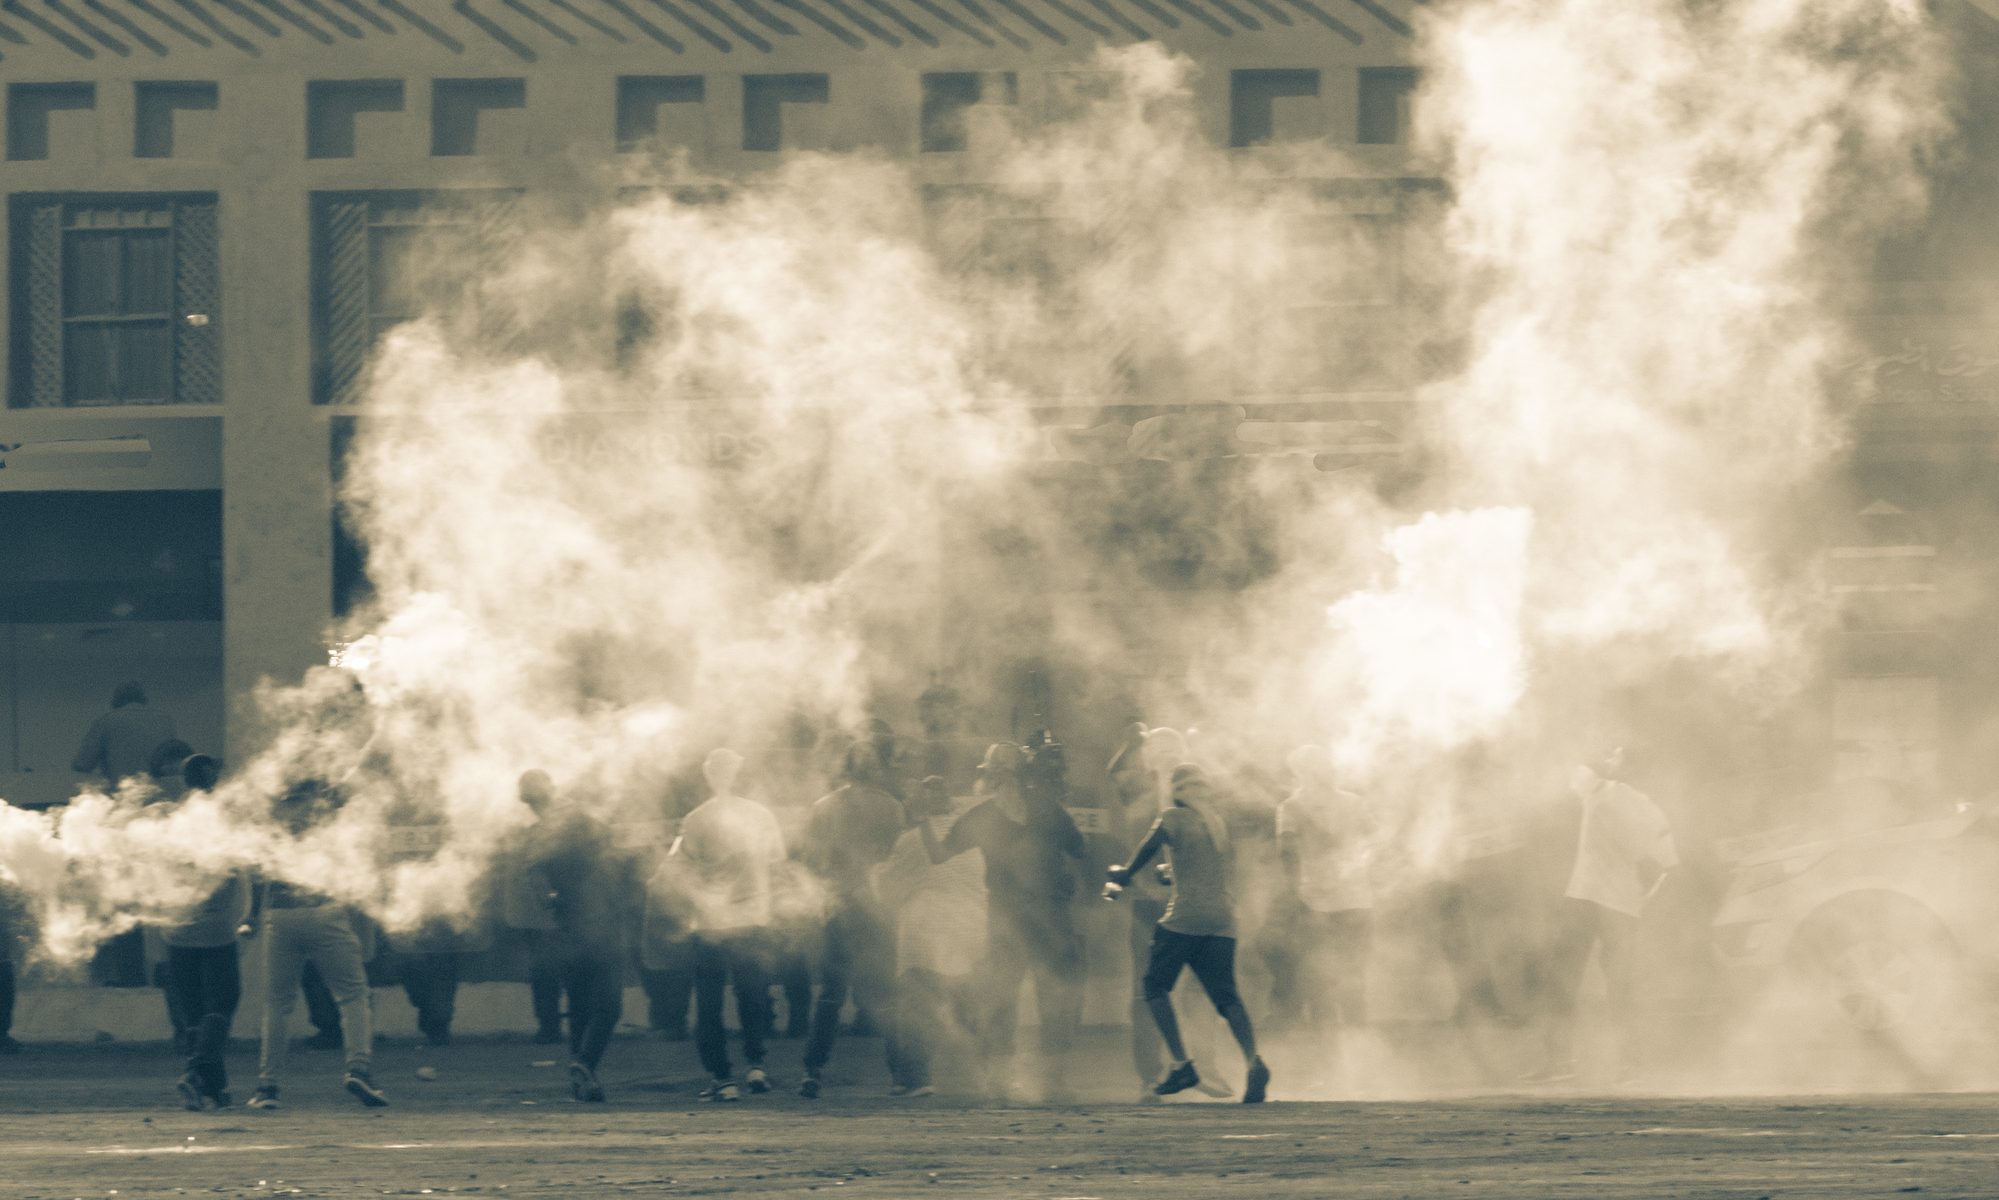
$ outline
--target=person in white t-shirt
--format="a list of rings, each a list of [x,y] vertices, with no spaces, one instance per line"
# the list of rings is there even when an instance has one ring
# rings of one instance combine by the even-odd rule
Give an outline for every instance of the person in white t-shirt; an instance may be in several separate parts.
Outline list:
[[[1570,772],[1569,791],[1581,804],[1581,821],[1573,867],[1564,893],[1549,962],[1555,1008],[1547,1024],[1545,1065],[1527,1078],[1536,1082],[1558,1082],[1576,1075],[1574,1009],[1593,949],[1605,981],[1610,1016],[1618,1036],[1620,1077],[1633,1072],[1631,1029],[1634,955],[1643,909],[1679,860],[1669,821],[1656,802],[1622,780],[1627,754],[1621,746],[1596,765],[1579,765]]]
[[[1298,928],[1292,932],[1299,950],[1304,1014],[1318,1023],[1357,1026],[1366,1024],[1366,970],[1372,930],[1374,898],[1369,872],[1371,820],[1364,797],[1338,787],[1331,757],[1323,746],[1302,746],[1287,758],[1295,788],[1277,807],[1276,826],[1280,858],[1297,903]]]
[[[702,1093],[704,1098],[721,1101],[739,1100],[741,1092],[733,1080],[721,1010],[725,986],[734,986],[747,1068],[744,1085],[753,1094],[771,1090],[763,1065],[774,884],[786,858],[784,838],[776,817],[766,806],[733,791],[744,759],[732,750],[718,749],[708,754],[702,768],[713,795],[688,814],[668,855],[669,873],[693,937],[697,1049],[714,1082]]]

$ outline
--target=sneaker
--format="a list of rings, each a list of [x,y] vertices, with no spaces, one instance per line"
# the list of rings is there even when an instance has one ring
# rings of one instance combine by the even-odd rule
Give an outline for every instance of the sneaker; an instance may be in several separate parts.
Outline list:
[[[357,1098],[365,1107],[386,1107],[389,1102],[384,1092],[377,1088],[366,1069],[350,1069],[344,1076],[343,1085],[345,1090]]]
[[[280,1107],[278,1085],[266,1084],[258,1086],[246,1103],[248,1108],[264,1111],[273,1111]]]
[[[226,1088],[209,1093],[209,1100],[216,1109],[226,1109],[233,1104],[233,1099],[231,1094]]]
[[[748,1069],[745,1079],[745,1089],[751,1094],[764,1094],[771,1091],[771,1084],[765,1070],[760,1066],[754,1066]]]
[[[1270,1072],[1266,1064],[1258,1057],[1249,1067],[1245,1092],[1241,1101],[1245,1104],[1257,1104],[1265,1101]]]
[[[535,1044],[545,1045],[558,1043],[564,1039],[560,1029],[543,1028],[536,1031],[530,1040]]]
[[[815,1075],[808,1074],[803,1079],[798,1088],[798,1094],[802,1097],[808,1099],[815,1099],[820,1096],[821,1088],[820,1079]]]
[[[572,1062],[569,1067],[569,1078],[573,1098],[580,1102],[593,1103],[603,1103],[605,1099],[605,1091],[600,1081],[593,1070],[583,1064]]]
[[[702,1099],[712,1102],[722,1103],[735,1102],[741,1100],[741,1092],[732,1080],[718,1080],[700,1093]]]
[[[1171,1068],[1168,1073],[1153,1089],[1154,1093],[1160,1096],[1171,1095],[1198,1086],[1200,1082],[1200,1078],[1191,1060]]]
[[[202,1111],[210,1101],[204,1092],[199,1079],[192,1071],[180,1077],[175,1086],[185,1108],[189,1111]]]

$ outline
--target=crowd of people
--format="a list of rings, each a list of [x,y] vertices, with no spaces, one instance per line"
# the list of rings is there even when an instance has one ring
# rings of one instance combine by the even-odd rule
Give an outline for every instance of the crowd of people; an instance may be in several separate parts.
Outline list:
[[[634,964],[662,1033],[683,1035],[689,1011],[708,1101],[733,1102],[780,1087],[765,1063],[771,1037],[804,1037],[803,1075],[784,1085],[819,1099],[844,1033],[878,1032],[895,1097],[930,1096],[946,1071],[956,1094],[1067,1099],[1093,949],[1077,918],[1094,896],[1117,903],[1129,918],[1131,1054],[1142,1103],[1190,1089],[1261,1103],[1272,1083],[1251,1010],[1283,1031],[1316,1030],[1304,1054],[1337,1056],[1340,1036],[1367,1026],[1370,945],[1381,878],[1399,833],[1368,797],[1344,786],[1325,747],[1298,747],[1279,788],[1208,763],[1176,730],[1133,725],[1100,775],[1106,806],[1079,805],[1063,743],[1049,729],[987,747],[965,783],[877,720],[844,749],[825,794],[808,805],[772,806],[750,792],[743,755],[717,747],[700,764],[700,793],[658,845],[635,844],[583,790],[531,768],[516,783],[525,817],[493,862],[490,902],[476,920],[396,934],[396,960],[424,1038],[448,1042],[461,959],[500,940],[524,950],[536,1042],[568,1044],[570,1093],[581,1103],[605,1100],[604,1065]],[[1575,1074],[1574,1001],[1592,956],[1601,963],[1614,1018],[1629,1019],[1633,941],[1640,913],[1678,857],[1661,809],[1627,781],[1621,750],[1573,772],[1566,785],[1568,824],[1553,836],[1566,877],[1549,877],[1532,920],[1496,927],[1472,857],[1425,884],[1436,946],[1458,986],[1458,1017],[1539,1021],[1546,1053],[1530,1079],[1556,1081]],[[185,1065],[176,1087],[191,1110],[231,1105],[224,1055],[240,994],[239,946],[261,956],[266,981],[253,1109],[278,1109],[295,1005],[303,994],[323,1038],[343,1047],[341,1087],[364,1106],[390,1102],[372,1075],[373,1021],[368,964],[379,932],[365,915],[302,883],[236,873],[162,934],[168,1006]],[[339,785],[308,779],[276,801],[279,826],[303,834],[343,803]],[[193,791],[215,786],[220,764],[173,741],[147,765]],[[1039,1039],[1025,1087],[1015,1065],[1021,994],[1032,987]],[[1187,1022],[1173,992],[1189,973],[1219,1018]],[[1225,1027],[1242,1059],[1242,1075],[1224,1079],[1215,1034]],[[1094,845],[1073,817],[1080,806],[1109,816]],[[1527,984],[1501,979],[1510,938],[1520,970]],[[1301,1079],[1324,1064],[1298,1062]]]

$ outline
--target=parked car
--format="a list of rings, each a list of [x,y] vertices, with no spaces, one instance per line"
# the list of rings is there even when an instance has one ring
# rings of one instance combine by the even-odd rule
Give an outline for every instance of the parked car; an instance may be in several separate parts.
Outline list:
[[[1990,810],[1964,806],[1941,818],[1764,847],[1741,856],[1712,927],[1722,961],[1745,976],[1784,980],[1804,988],[1807,1001],[1824,1006],[1855,1029],[1884,1032],[1947,1019],[1967,1001],[1987,996],[1999,959],[1999,822]]]

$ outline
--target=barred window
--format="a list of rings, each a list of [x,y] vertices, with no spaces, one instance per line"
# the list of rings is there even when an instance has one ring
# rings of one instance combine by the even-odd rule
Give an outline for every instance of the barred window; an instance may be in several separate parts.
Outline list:
[[[219,286],[215,197],[22,196],[14,200],[14,403],[18,408],[217,403],[221,401]]]
[[[401,191],[320,194],[314,198],[313,308],[315,400],[320,403],[350,403],[360,400],[375,347],[391,328],[424,314],[450,308],[456,295],[479,278],[508,244],[515,221],[518,192],[469,189],[439,192]]]

